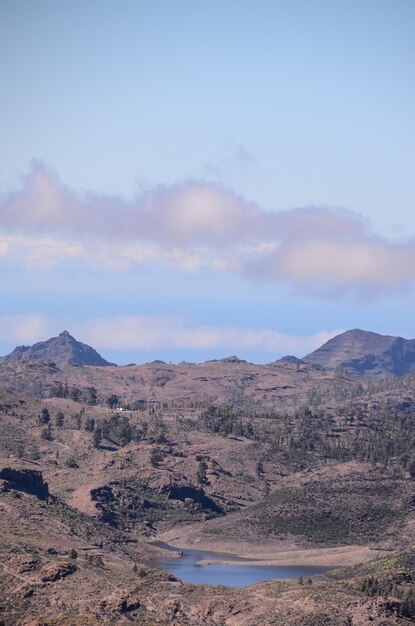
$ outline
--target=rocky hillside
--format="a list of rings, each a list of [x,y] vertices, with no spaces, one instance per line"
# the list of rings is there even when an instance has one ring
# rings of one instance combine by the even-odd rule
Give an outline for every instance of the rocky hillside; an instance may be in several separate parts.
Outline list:
[[[82,365],[105,366],[114,365],[107,361],[91,347],[78,341],[65,330],[58,336],[42,342],[37,343],[32,346],[18,346],[8,355],[3,359],[7,362],[16,362],[22,360],[44,359],[53,361],[58,364]]]
[[[415,619],[415,452],[415,375],[376,381],[287,359],[263,367],[231,358],[198,365],[157,363],[128,367],[85,367],[24,360],[0,363],[0,626],[70,626],[135,623],[144,625],[213,626],[324,626],[413,624]],[[308,563],[347,567],[323,577],[265,582],[242,589],[186,584],[153,567],[162,549],[156,539],[181,549],[206,548],[268,564]]]
[[[331,369],[342,367],[358,375],[369,375],[377,377],[401,376],[415,371],[415,340],[407,340],[401,337],[388,336],[353,328],[331,339],[318,349],[304,357],[304,362],[317,364],[324,368]]]

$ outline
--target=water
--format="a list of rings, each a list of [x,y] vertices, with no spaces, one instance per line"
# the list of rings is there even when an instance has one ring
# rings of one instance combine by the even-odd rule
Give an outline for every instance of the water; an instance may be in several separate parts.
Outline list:
[[[248,559],[226,554],[200,550],[186,549],[180,558],[160,558],[150,561],[151,566],[170,572],[184,582],[199,584],[224,585],[230,587],[239,588],[266,580],[275,579],[283,579],[307,577],[327,572],[331,568],[311,566],[284,566],[246,565]],[[221,560],[230,560],[238,562],[231,565],[223,564],[202,565],[197,563],[202,560],[216,561]],[[180,549],[161,542],[156,542],[158,546],[170,551],[180,552]]]

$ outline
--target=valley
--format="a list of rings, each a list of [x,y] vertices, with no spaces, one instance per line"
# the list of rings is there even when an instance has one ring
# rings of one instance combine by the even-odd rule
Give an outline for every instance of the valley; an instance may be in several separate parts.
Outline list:
[[[199,364],[169,364],[161,362],[127,366],[81,364],[73,359],[73,351],[82,356],[75,339],[63,333],[37,355],[35,347],[18,358],[0,360],[0,622],[9,625],[96,624],[114,623],[215,625],[296,624],[410,624],[415,620],[415,509],[415,375],[409,371],[402,376],[361,376],[342,367],[326,368],[306,360],[282,359],[266,365],[251,364],[233,357]],[[239,589],[217,583],[183,582],[178,575],[157,567],[164,559],[181,560],[179,552],[162,550],[161,541],[183,550],[203,550],[225,555],[208,559],[201,568],[225,568],[249,558],[249,567],[329,568],[317,576],[294,570],[291,578],[261,582]]]

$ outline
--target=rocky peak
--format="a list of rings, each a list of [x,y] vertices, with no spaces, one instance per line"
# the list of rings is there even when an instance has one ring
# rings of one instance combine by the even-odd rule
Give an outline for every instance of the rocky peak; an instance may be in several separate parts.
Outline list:
[[[7,362],[14,362],[22,360],[31,360],[42,359],[52,361],[58,364],[84,365],[101,366],[108,366],[113,364],[107,361],[95,350],[91,347],[77,340],[65,329],[56,337],[35,344],[31,346],[19,346],[3,359]]]
[[[318,349],[304,357],[304,362],[313,363],[332,370],[337,367],[342,367],[356,374],[368,374],[375,377],[400,376],[415,371],[415,340],[409,340],[399,337],[384,335],[359,329],[352,329],[338,335],[328,341]]]

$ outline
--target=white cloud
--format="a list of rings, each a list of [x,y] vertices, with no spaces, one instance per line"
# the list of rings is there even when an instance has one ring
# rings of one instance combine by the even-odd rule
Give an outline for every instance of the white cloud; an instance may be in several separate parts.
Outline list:
[[[335,286],[339,289],[352,289],[363,292],[369,289],[377,289],[398,287],[411,282],[415,277],[415,246],[413,242],[394,244],[378,239],[336,240],[317,238],[304,241],[290,241],[273,250],[262,258],[247,264],[246,269],[254,275],[268,279],[284,280],[302,287],[329,285]]]
[[[173,349],[187,351],[217,351],[218,356],[225,356],[227,352],[242,355],[246,351],[254,351],[261,352],[273,359],[277,355],[285,353],[303,355],[313,350],[342,330],[322,331],[312,335],[304,336],[284,334],[269,328],[261,329],[227,326],[200,325],[181,317],[132,315],[126,316],[93,318],[80,321],[75,319],[55,318],[34,314],[32,315],[0,316],[0,342],[31,343],[49,338],[66,328],[77,338],[100,350],[109,350],[126,351],[137,350],[138,356],[140,351],[158,350],[163,351]]]
[[[19,315],[0,315],[0,341],[5,342],[14,342],[17,344],[30,344],[47,338],[50,327],[50,321],[44,316],[40,314],[23,314]]]
[[[11,195],[2,203],[0,213],[0,226],[3,230],[11,232],[43,234],[56,234],[86,238],[91,237],[102,237],[120,241],[148,241],[166,245],[187,245],[191,243],[213,243],[251,237],[253,224],[261,214],[261,210],[220,185],[192,182],[157,188],[142,193],[129,203],[120,198],[100,196],[92,193],[78,194],[64,185],[55,173],[44,165],[35,163],[29,176],[24,179],[23,189]],[[264,235],[260,218],[257,225],[259,235]]]
[[[0,239],[0,256],[3,256],[9,253],[9,246],[7,242],[7,241]]]
[[[8,255],[15,264],[36,268],[49,267],[56,264],[60,261],[77,259],[88,262],[94,269],[108,269],[126,271],[133,265],[147,261],[162,260],[167,254],[158,247],[134,243],[128,244],[101,242],[92,245],[88,242],[69,241],[65,239],[23,236],[19,235],[8,235],[0,238],[0,255],[4,247],[4,255]]]
[[[410,285],[415,281],[415,240],[393,241],[375,235],[366,219],[358,214],[340,208],[312,207],[271,212],[243,199],[222,185],[193,181],[143,192],[131,201],[89,193],[78,194],[63,184],[55,173],[42,164],[35,163],[29,176],[24,179],[22,188],[5,199],[0,206],[0,255],[13,261],[37,267],[48,266],[61,260],[80,259],[96,268],[126,271],[138,263],[153,262],[184,271],[196,271],[207,268],[215,271],[238,272],[257,280],[285,281],[302,289],[309,289],[327,293],[345,291],[360,295]]]

